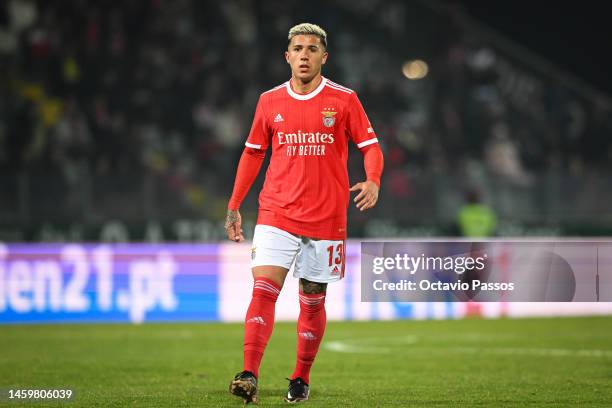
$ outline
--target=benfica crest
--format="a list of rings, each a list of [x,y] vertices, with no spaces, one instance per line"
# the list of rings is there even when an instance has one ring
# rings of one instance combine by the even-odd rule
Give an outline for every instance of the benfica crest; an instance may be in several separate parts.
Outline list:
[[[321,112],[323,116],[323,125],[326,127],[333,127],[335,123],[335,118],[334,116],[338,113],[334,111],[333,112],[333,108],[323,108],[325,109]]]

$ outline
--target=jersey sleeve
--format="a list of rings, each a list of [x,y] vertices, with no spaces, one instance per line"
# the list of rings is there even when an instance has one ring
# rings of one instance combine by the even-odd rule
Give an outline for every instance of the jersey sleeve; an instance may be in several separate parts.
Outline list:
[[[249,135],[245,144],[246,147],[257,149],[266,150],[270,142],[271,130],[270,126],[268,124],[264,98],[260,95],[257,105],[253,121]]]
[[[348,108],[347,127],[351,140],[361,149],[365,147],[379,142],[360,101],[354,91],[350,96]]]

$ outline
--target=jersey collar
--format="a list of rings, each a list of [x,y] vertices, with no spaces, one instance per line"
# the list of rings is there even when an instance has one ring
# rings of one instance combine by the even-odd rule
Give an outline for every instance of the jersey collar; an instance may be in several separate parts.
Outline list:
[[[325,86],[328,79],[322,76],[322,80],[315,90],[311,91],[310,93],[304,94],[299,94],[294,91],[291,87],[291,80],[287,81],[286,86],[288,94],[295,99],[300,100],[308,100],[313,98],[320,93]]]

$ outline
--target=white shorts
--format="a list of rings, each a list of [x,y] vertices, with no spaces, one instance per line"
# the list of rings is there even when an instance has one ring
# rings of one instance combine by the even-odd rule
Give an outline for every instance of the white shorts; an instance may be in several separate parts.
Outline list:
[[[251,266],[275,265],[289,270],[295,261],[293,276],[297,278],[303,278],[313,282],[324,283],[334,282],[343,278],[345,265],[344,240],[318,240],[292,234],[276,227],[258,224],[255,228],[251,253]]]

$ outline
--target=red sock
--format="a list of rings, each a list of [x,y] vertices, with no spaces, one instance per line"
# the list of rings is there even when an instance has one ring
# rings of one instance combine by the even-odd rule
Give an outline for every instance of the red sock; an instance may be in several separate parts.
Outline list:
[[[244,352],[244,370],[252,372],[257,378],[259,374],[258,371],[265,348],[272,333],[274,324],[275,304],[281,288],[273,281],[269,279],[260,277],[255,279],[252,297],[245,319]]]
[[[319,348],[326,326],[325,293],[315,294],[305,294],[300,291],[300,312],[297,327],[298,336],[297,345],[297,360],[295,370],[291,378],[294,379],[299,377],[309,384],[309,373]]]

